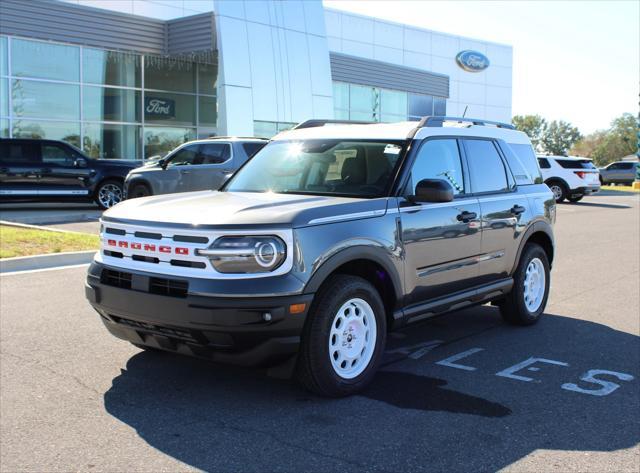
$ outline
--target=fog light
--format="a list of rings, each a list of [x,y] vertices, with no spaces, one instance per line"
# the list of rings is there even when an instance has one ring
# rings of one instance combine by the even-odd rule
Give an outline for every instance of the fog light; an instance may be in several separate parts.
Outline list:
[[[271,314],[267,312],[268,313],[263,313],[263,320],[266,322],[268,322],[272,320],[272,316]]]

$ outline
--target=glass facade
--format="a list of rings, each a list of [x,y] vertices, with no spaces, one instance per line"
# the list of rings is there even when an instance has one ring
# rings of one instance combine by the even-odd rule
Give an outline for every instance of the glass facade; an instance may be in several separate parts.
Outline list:
[[[266,138],[270,138],[282,131],[288,130],[293,128],[298,123],[282,122],[258,121],[254,121],[254,136],[259,137]]]
[[[217,130],[217,64],[213,54],[200,62],[184,58],[136,54],[14,37],[0,36],[0,137],[30,137],[63,140],[82,148],[85,153],[96,158],[121,159],[141,159],[156,155],[163,155],[183,142],[197,137],[215,135]]]
[[[428,95],[411,93],[404,91],[386,89],[334,81],[333,85],[334,107],[334,115],[336,119],[378,122],[393,122],[409,120],[418,120],[424,116],[435,115],[446,116],[446,98]]]

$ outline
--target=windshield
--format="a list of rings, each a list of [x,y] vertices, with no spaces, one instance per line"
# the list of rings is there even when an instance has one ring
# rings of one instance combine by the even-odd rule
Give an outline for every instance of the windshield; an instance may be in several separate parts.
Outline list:
[[[264,192],[365,197],[370,198],[384,196],[388,191],[403,148],[403,141],[315,140],[305,141],[277,141],[269,144],[255,155],[225,186],[225,191],[242,192]]]

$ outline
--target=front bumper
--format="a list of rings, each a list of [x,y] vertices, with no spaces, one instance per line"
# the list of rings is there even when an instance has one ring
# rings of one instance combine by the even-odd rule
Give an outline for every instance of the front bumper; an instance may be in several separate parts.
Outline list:
[[[218,362],[250,366],[268,366],[281,362],[297,352],[306,315],[314,294],[264,297],[230,297],[208,296],[200,289],[197,295],[189,293],[190,279],[186,278],[179,279],[172,276],[168,279],[163,275],[113,268],[94,262],[89,269],[85,290],[86,297],[99,314],[108,331],[115,336],[133,343],[193,356],[203,357]],[[292,315],[289,310],[292,304],[305,304],[305,311]],[[210,280],[211,294],[220,294],[215,280]],[[199,288],[202,289],[202,280],[198,280]]]

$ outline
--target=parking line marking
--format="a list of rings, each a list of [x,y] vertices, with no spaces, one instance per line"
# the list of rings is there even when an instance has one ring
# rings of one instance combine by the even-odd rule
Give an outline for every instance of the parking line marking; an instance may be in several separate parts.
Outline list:
[[[473,354],[485,350],[482,348],[473,348],[445,359],[435,363],[438,365],[445,366],[453,368],[460,369],[468,371],[473,371],[477,369],[477,368],[465,365],[454,363],[454,362],[467,357]]]
[[[0,273],[0,277],[4,276],[8,276],[24,274],[52,271],[66,269],[71,269],[76,268],[85,267],[90,265],[90,263],[84,263],[82,264],[59,266],[48,268],[19,271],[4,272]]]

